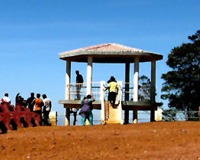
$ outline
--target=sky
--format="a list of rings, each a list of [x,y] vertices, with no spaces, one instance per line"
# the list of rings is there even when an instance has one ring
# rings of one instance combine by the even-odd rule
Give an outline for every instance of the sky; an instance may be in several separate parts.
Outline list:
[[[66,113],[62,105],[58,104],[58,101],[64,99],[65,93],[65,76],[66,66],[65,61],[59,60],[59,53],[70,50],[95,45],[107,43],[116,43],[128,46],[158,53],[163,55],[163,60],[157,61],[156,79],[157,95],[156,99],[159,103],[164,101],[160,99],[162,85],[164,82],[161,78],[162,73],[167,73],[170,69],[166,64],[168,55],[174,47],[180,46],[183,43],[189,42],[187,38],[189,35],[193,35],[196,31],[200,29],[200,0],[102,0],[5,0],[0,0],[0,66],[1,70],[0,87],[0,97],[3,97],[4,93],[8,93],[14,105],[16,93],[20,93],[25,99],[29,97],[31,92],[45,94],[52,99],[53,105],[53,110],[57,110],[60,115]],[[94,64],[93,71],[93,81],[98,82],[103,80],[107,81],[111,75],[115,76],[117,80],[124,81],[124,65],[118,64]],[[86,80],[86,63],[72,63],[72,82],[75,82],[75,70],[79,70]],[[140,75],[145,75],[150,76],[149,63],[145,63],[140,66]],[[164,107],[167,108],[167,103],[164,102]],[[133,72],[133,66],[130,71]]]

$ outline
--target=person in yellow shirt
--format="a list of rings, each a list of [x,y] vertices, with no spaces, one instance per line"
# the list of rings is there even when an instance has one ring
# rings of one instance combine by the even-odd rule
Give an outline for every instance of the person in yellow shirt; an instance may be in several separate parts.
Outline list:
[[[117,82],[113,76],[111,76],[109,81],[107,82],[109,83],[105,90],[109,89],[108,99],[110,102],[112,106],[113,107],[114,107],[116,99],[116,95],[117,97],[119,87]]]

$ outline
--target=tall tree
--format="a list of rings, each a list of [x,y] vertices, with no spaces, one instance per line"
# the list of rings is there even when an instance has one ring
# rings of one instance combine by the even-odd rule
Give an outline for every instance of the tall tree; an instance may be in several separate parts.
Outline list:
[[[194,35],[190,36],[188,36],[188,39],[192,42],[190,43],[184,43],[180,46],[173,48],[171,52],[168,56],[167,64],[171,69],[172,70],[162,75],[162,79],[166,80],[163,84],[162,90],[163,94],[161,97],[162,99],[169,100],[169,108],[174,108],[174,107],[179,110],[193,111],[197,110],[200,105],[200,30],[198,30]]]
[[[140,77],[139,78],[139,85],[140,83],[139,88],[139,100],[142,101],[150,101],[150,96],[151,86],[151,82],[149,78],[147,76],[143,75]]]

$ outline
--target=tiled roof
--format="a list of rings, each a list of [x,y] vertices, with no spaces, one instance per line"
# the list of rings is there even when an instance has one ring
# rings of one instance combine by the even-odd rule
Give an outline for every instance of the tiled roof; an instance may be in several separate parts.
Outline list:
[[[118,44],[114,43],[106,43],[108,44],[103,44],[99,45],[91,46],[78,49],[72,50],[65,52],[64,52],[59,55],[70,53],[72,53],[84,51],[92,51],[96,52],[94,51],[101,52],[146,52],[140,49],[134,48],[133,48]]]
[[[78,49],[67,51],[59,54],[59,58],[63,60],[67,60],[68,59],[73,61],[86,62],[87,62],[87,57],[92,55],[94,63],[95,62],[102,62],[102,63],[106,62],[110,63],[115,62],[126,62],[131,61],[131,58],[137,57],[139,56],[140,57],[140,61],[149,61],[153,59],[157,60],[161,60],[163,57],[163,56],[157,53],[155,53],[147,51],[140,49],[129,47],[122,45],[114,43],[105,43],[107,44],[103,44],[92,46],[86,47]]]

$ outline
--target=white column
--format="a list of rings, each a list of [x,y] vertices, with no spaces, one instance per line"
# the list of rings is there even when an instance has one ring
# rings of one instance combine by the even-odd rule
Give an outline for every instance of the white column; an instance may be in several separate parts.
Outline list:
[[[70,100],[70,90],[71,76],[71,61],[67,60],[69,61],[66,61],[66,77],[65,92],[65,98],[66,100]]]
[[[119,94],[118,92],[119,99],[118,97],[119,103],[117,108],[118,110],[118,116],[120,124],[123,124],[123,117],[122,102],[123,98],[122,91],[123,85],[122,81],[119,81],[117,82],[119,86]]]
[[[105,91],[104,93],[105,85],[105,81],[101,81],[100,84],[100,93],[101,107],[101,124],[105,124],[106,120],[105,111]]]
[[[133,101],[137,102],[138,101],[138,97],[139,91],[138,92],[139,78],[139,57],[136,57],[134,61],[134,94]]]
[[[152,60],[151,65],[151,102],[155,102],[155,93],[156,79],[156,61],[154,60]]]
[[[91,94],[92,84],[92,69],[93,57],[91,56],[88,57],[87,73],[87,95],[90,94]]]

